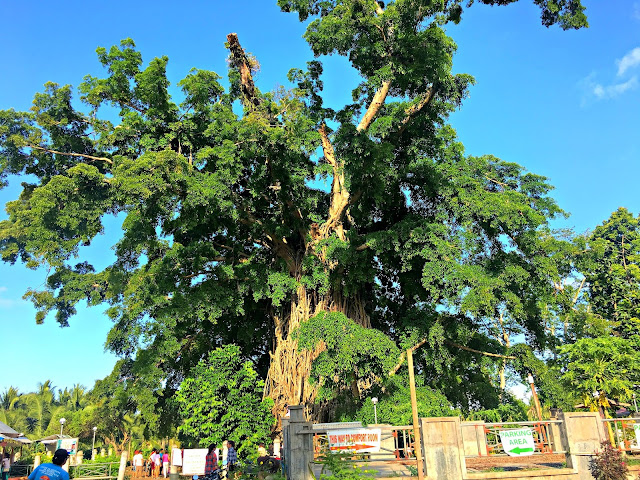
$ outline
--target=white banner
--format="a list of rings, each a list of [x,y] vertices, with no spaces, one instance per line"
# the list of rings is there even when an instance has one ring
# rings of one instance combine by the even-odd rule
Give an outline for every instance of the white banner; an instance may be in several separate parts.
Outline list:
[[[360,428],[356,429],[330,430],[327,434],[331,452],[346,452],[369,453],[376,453],[380,451],[381,435],[381,428]]]
[[[186,449],[183,451],[182,462],[182,475],[204,475],[206,460],[206,456],[208,452],[208,449]]]
[[[634,423],[633,426],[635,434],[636,440],[636,444],[637,448],[640,448],[640,423]]]
[[[70,455],[74,455],[77,453],[78,443],[78,438],[63,438],[57,440],[57,444],[56,449],[63,449],[67,450]]]
[[[533,455],[535,448],[532,429],[530,428],[522,428],[520,429],[516,429],[500,430],[500,437],[505,453],[511,456],[526,456]]]

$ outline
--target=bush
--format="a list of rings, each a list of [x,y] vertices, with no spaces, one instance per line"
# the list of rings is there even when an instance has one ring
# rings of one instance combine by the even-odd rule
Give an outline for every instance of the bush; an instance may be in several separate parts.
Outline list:
[[[602,449],[589,463],[589,468],[591,473],[596,480],[627,480],[628,468],[626,464],[623,460],[622,452],[615,448],[608,442],[601,443]]]
[[[353,453],[332,453],[326,450],[320,460],[323,465],[321,471],[320,480],[368,480],[376,476],[376,470],[364,470],[354,463],[350,463],[346,461],[353,457]],[[325,471],[329,471],[328,475]]]

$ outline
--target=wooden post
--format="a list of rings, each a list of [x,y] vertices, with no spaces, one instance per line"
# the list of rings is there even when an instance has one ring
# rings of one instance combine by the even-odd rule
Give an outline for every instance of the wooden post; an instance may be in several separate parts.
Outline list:
[[[418,480],[424,480],[424,466],[422,456],[422,443],[421,439],[417,408],[417,401],[415,383],[413,359],[412,354],[412,349],[407,349],[407,357],[410,382],[410,390],[412,410],[414,435],[414,450],[417,462]]]
[[[542,421],[542,412],[541,407],[537,393],[535,388],[533,376],[530,374],[528,374],[528,381],[530,385],[532,393],[534,403],[536,411],[539,421]]]

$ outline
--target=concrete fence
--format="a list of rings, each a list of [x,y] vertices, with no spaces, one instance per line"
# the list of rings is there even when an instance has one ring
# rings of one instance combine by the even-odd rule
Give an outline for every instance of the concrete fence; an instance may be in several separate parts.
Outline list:
[[[485,426],[484,422],[463,422],[457,417],[423,418],[420,423],[424,464],[424,478],[430,480],[495,480],[504,479],[583,480],[593,480],[588,468],[589,461],[600,448],[600,443],[607,439],[600,416],[595,412],[561,412],[557,421],[547,422],[544,428],[544,448],[549,454],[554,453],[565,459],[566,466],[558,468],[541,468],[533,470],[499,471],[469,471],[466,464],[468,458],[487,456],[488,452]],[[292,406],[290,410],[290,417],[283,420],[283,436],[285,469],[289,480],[313,480],[313,462],[314,458],[313,433],[310,422],[304,420],[303,406]]]

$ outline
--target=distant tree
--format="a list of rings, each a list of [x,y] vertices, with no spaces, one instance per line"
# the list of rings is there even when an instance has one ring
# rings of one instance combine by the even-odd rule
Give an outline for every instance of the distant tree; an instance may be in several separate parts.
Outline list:
[[[565,363],[565,378],[581,396],[584,404],[606,416],[610,416],[610,398],[619,401],[630,400],[636,384],[640,384],[640,299],[640,221],[624,208],[620,208],[581,241],[582,252],[577,261],[578,269],[585,279],[585,306],[575,310],[572,329],[575,340],[559,348]]]

